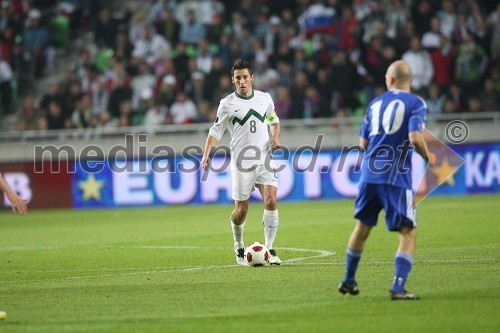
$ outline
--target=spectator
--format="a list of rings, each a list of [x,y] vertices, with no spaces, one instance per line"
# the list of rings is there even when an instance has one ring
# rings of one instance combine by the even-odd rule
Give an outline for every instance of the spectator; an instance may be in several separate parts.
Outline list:
[[[437,83],[441,88],[447,90],[453,79],[454,65],[455,54],[456,52],[455,48],[451,42],[450,39],[443,35],[440,36],[439,48],[432,50],[431,56],[435,70],[435,73],[433,82]]]
[[[483,48],[487,53],[490,48],[490,46],[492,43],[491,36],[492,38],[492,32],[488,29],[484,20],[482,19],[477,19],[477,21],[475,24],[476,27],[474,32],[473,33],[474,38],[478,45],[482,48]]]
[[[163,20],[159,21],[155,19],[155,25],[158,32],[160,34],[163,36],[175,47],[179,41],[180,29],[180,24],[175,18],[173,6],[167,6],[164,10],[164,15],[162,16]]]
[[[1,31],[0,40],[0,59],[2,59],[8,63],[10,62],[11,55],[11,51],[15,40],[14,29],[10,26],[8,26],[4,29],[0,30]]]
[[[186,93],[181,90],[177,95],[175,102],[170,109],[170,113],[172,120],[174,124],[186,124],[196,122],[198,117],[196,106],[191,99],[189,99]]]
[[[24,48],[32,53],[36,61],[36,75],[41,76],[45,66],[46,58],[46,53],[49,41],[48,31],[46,27],[41,24],[41,12],[36,9],[32,9],[29,14],[28,19],[28,26],[24,32],[23,38],[24,44]]]
[[[279,46],[281,42],[281,22],[280,18],[276,16],[272,16],[269,20],[269,29],[266,34],[265,41],[265,48],[268,54],[272,55],[278,52]]]
[[[270,62],[273,66],[271,67],[275,67],[275,64],[279,62],[284,62],[292,64],[294,61],[294,53],[289,44],[285,42],[283,42],[279,45],[278,52],[276,53],[270,57]]]
[[[144,28],[144,33],[143,37],[138,40],[135,45],[135,48],[133,52],[134,56],[144,59],[149,66],[153,66],[159,63],[161,59],[170,57],[171,49],[170,43],[162,36],[156,33],[154,27],[148,24]]]
[[[66,68],[68,69],[65,69],[62,76],[62,80],[58,83],[59,88],[58,89],[60,92],[63,98],[69,93],[71,86],[71,84],[75,81],[75,77],[74,73],[72,69]]]
[[[253,44],[259,40],[253,35],[251,28],[248,24],[247,24],[242,27],[242,28],[240,40],[244,40],[245,42],[246,43],[242,43],[241,47],[242,57],[245,59],[249,59],[252,57],[253,53]]]
[[[406,10],[403,5],[401,0],[392,0],[390,4],[386,8],[385,13],[385,20],[387,24],[387,36],[390,38],[397,38],[403,31],[406,24],[408,18],[408,14]]]
[[[92,102],[90,96],[86,94],[82,94],[79,99],[76,103],[76,107],[71,116],[71,123],[73,128],[78,128],[80,129],[89,127],[90,123],[93,113],[92,106]],[[61,118],[53,116],[58,120],[59,122]],[[51,122],[50,117],[49,119],[49,125]],[[48,126],[52,129],[50,125]]]
[[[110,48],[114,46],[116,38],[115,36],[116,32],[116,25],[110,15],[110,11],[108,7],[103,7],[99,12],[95,26],[94,30],[95,42],[98,45],[104,45]]]
[[[464,42],[459,45],[457,52],[455,66],[455,77],[460,83],[464,89],[465,94],[475,94],[478,90],[481,84],[481,80],[485,71],[488,60],[486,53],[477,43],[475,43],[471,34],[467,34],[465,37]]]
[[[173,58],[175,69],[176,67],[176,72],[179,73],[179,78],[182,82],[183,81],[187,79],[188,64],[189,60],[189,56],[187,55],[186,44],[179,42],[176,47],[176,49],[174,53],[174,60]]]
[[[406,61],[410,67],[413,75],[413,80],[411,84],[411,88],[418,94],[423,94],[427,89],[434,75],[434,68],[430,54],[426,50],[422,49],[420,39],[417,35],[411,38],[411,47],[408,51],[403,54],[402,59]]]
[[[317,73],[317,77],[316,81],[318,82],[317,87],[318,92],[320,97],[319,111],[317,116],[322,118],[331,117],[332,115],[332,109],[331,105],[333,89],[332,86],[332,82],[330,74],[327,69],[320,68]],[[356,76],[355,67],[354,69],[354,73]]]
[[[105,112],[101,114],[99,118],[100,127],[104,129],[111,129],[116,127],[116,125],[111,116],[110,113],[106,112]]]
[[[154,104],[146,113],[144,124],[149,130],[150,132],[156,126],[165,124],[167,115],[168,113],[168,108],[160,102],[157,100],[155,100]]]
[[[227,72],[224,66],[223,59],[219,56],[214,56],[212,66],[210,71],[205,77],[204,84],[205,82],[204,91],[204,100],[211,100],[211,93],[213,89],[218,83],[221,76],[226,75]]]
[[[128,127],[132,125],[132,115],[133,111],[131,102],[129,101],[123,101],[120,106],[120,112],[118,124],[119,127]]]
[[[331,69],[331,84],[333,103],[333,107],[335,111],[341,108],[347,108],[353,111],[356,107],[354,100],[353,93],[357,88],[358,82],[358,77],[355,66],[347,60],[345,52],[337,52],[333,58],[333,65]]]
[[[120,108],[121,104],[125,101],[132,101],[132,89],[126,85],[124,77],[118,77],[115,83],[115,89],[111,92],[106,110],[109,111],[112,118],[118,118],[120,113]]]
[[[358,22],[355,17],[352,8],[349,6],[343,6],[342,17],[339,23],[340,27],[340,47],[342,50],[349,51],[357,48],[357,43],[359,31]]]
[[[372,12],[373,9],[377,6],[375,2],[370,0],[355,0],[357,1],[353,1],[353,7],[355,14],[356,19],[360,22],[369,17]]]
[[[35,130],[39,131],[40,132],[44,132],[48,130],[49,130],[49,123],[47,119],[48,118],[44,116],[40,116],[37,121]]]
[[[5,0],[4,0],[0,2],[0,31],[5,31],[8,27],[12,25],[12,20],[10,14],[10,6],[9,1]]]
[[[467,19],[465,14],[464,13],[460,13],[457,17],[457,21],[455,25],[455,28],[453,32],[452,37],[455,43],[461,43],[465,40],[466,35],[470,33],[467,26]]]
[[[59,91],[60,87],[58,83],[50,83],[48,93],[43,95],[40,102],[40,106],[42,110],[47,110],[50,103],[52,102],[56,102],[60,105],[62,106],[63,102],[63,100],[62,96]]]
[[[229,76],[225,75],[220,77],[218,84],[217,84],[215,89],[213,89],[212,97],[211,101],[213,105],[219,105],[216,103],[220,102],[221,99],[226,97],[233,92],[233,87],[231,83],[231,80]]]
[[[200,102],[204,100],[204,74],[198,71],[193,73],[192,73],[190,81],[187,83],[185,91],[189,94],[189,97],[195,102],[198,106]]]
[[[206,123],[207,122],[212,124],[215,120],[216,115],[216,111],[212,108],[210,102],[205,100],[202,100],[198,105],[198,121]],[[215,113],[215,118],[214,115],[214,111]]]
[[[444,114],[449,114],[453,113],[458,112],[456,104],[453,100],[449,99],[447,99],[444,104],[443,111]]]
[[[490,50],[493,61],[498,61],[500,58],[500,3],[497,3],[496,10],[489,15],[487,21],[489,27],[492,32],[491,44],[491,48]]]
[[[48,129],[53,130],[58,130],[66,128],[67,124],[60,104],[54,101],[49,103],[48,107],[47,116],[47,121]]]
[[[80,99],[83,93],[80,84],[75,80],[69,84],[70,87],[67,93],[63,95],[63,105],[62,103],[63,111],[64,115],[67,117],[71,116],[72,112],[73,112],[77,105],[78,100]]]
[[[482,105],[480,99],[476,96],[470,96],[467,102],[468,108],[467,112],[468,111],[474,113],[482,112],[483,110]]]
[[[125,61],[129,61],[131,57],[134,47],[133,45],[128,38],[128,37],[125,31],[117,31],[113,49],[113,53],[115,58],[118,59]]]
[[[231,15],[231,20],[230,24],[232,37],[236,40],[241,40],[243,27],[247,24],[248,24],[247,20],[246,15],[244,15],[239,11],[234,11]]]
[[[40,112],[38,108],[35,103],[35,98],[31,95],[27,95],[23,101],[23,107],[19,116],[19,120],[23,125],[23,130],[35,130],[38,117],[40,116]]]
[[[194,45],[198,44],[201,39],[205,38],[205,33],[206,33],[204,25],[198,20],[197,20],[195,12],[192,10],[187,11],[187,21],[181,25],[180,30],[180,41],[184,43]]]
[[[0,109],[0,115],[7,114],[11,113],[12,93],[12,83],[13,73],[11,68],[9,64],[0,57],[0,98],[1,102]]]
[[[147,111],[152,107],[154,103],[153,96],[153,90],[150,86],[143,89],[140,95],[139,106],[136,110],[133,110],[132,115],[132,125],[136,126],[145,125],[145,119]]]
[[[438,16],[441,22],[441,30],[440,28],[441,33],[448,37],[451,37],[457,23],[457,19],[454,6],[451,0],[443,0],[441,5],[442,9],[438,12]]]
[[[495,84],[492,78],[485,79],[484,88],[480,95],[480,101],[483,107],[484,111],[500,111],[500,95],[499,91],[495,90]]]
[[[288,88],[284,86],[279,86],[277,90],[276,98],[274,99],[275,101],[275,109],[276,113],[280,119],[288,119],[290,116],[292,104],[292,100],[290,96],[290,92]]]
[[[212,67],[213,58],[214,54],[210,51],[209,46],[209,45],[206,39],[201,39],[198,44],[198,53],[196,57],[196,59],[197,69],[206,74],[210,72]]]
[[[300,119],[304,118],[304,108],[306,96],[305,93],[306,89],[309,84],[307,76],[304,72],[300,71],[295,74],[293,85],[291,90],[292,102],[292,106],[290,114],[290,118],[295,119]]]
[[[138,10],[133,16],[130,23],[129,28],[129,39],[134,46],[136,46],[139,40],[143,39],[144,37],[145,26],[148,24],[146,18],[145,14],[143,10]]]
[[[255,63],[253,72],[254,76],[253,87],[258,90],[267,91],[268,89],[268,84],[267,80],[271,72],[277,72],[271,68],[268,64],[266,60],[267,59],[258,59],[260,60]]]
[[[261,11],[257,16],[257,22],[253,29],[254,35],[255,35],[257,39],[261,41],[261,43],[265,43],[267,36],[268,32],[271,28],[266,15],[265,13]]]
[[[452,85],[451,83],[449,90],[448,99],[452,101],[454,104],[454,111],[459,112],[466,111],[465,108],[465,97],[459,84],[453,83]]]
[[[140,101],[140,96],[142,91],[146,88],[151,88],[155,86],[156,81],[154,76],[150,73],[150,69],[147,63],[143,61],[139,61],[139,71],[138,75],[133,78],[131,83],[132,91],[132,107],[134,110],[138,110]]]
[[[93,112],[94,115],[99,115],[108,111],[107,107],[109,103],[110,98],[110,94],[106,80],[104,78],[100,78],[97,82],[97,86],[96,90],[92,96],[92,100]]]
[[[170,108],[175,101],[177,92],[177,80],[175,76],[171,74],[167,74],[162,80],[162,82],[159,88],[158,95],[160,102]]]
[[[431,5],[428,0],[423,0],[418,2],[414,8],[413,7],[412,17],[415,23],[418,35],[422,35],[427,31],[431,30],[431,22],[433,15]]]
[[[366,67],[367,73],[370,76],[369,81],[372,82],[383,82],[385,72],[382,66],[384,62],[383,55],[383,49],[380,37],[373,37],[369,44],[365,47],[364,54],[364,59],[363,63]]]
[[[314,86],[309,86],[306,90],[305,95],[303,108],[304,108],[303,114],[303,118],[307,120],[307,119],[314,118],[318,117],[320,110],[320,104],[321,100],[317,90]]]
[[[431,84],[429,87],[428,97],[426,100],[428,113],[431,114],[439,114],[443,113],[443,110],[446,99],[445,95],[441,93],[440,88],[437,84]]]
[[[431,20],[431,29],[423,34],[422,39],[422,46],[427,49],[432,49],[439,48],[440,44],[441,33],[440,32],[440,22],[438,17],[433,17]]]

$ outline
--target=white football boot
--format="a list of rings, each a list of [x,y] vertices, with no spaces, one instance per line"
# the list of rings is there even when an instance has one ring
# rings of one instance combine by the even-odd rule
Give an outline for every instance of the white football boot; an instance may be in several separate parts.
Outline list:
[[[281,264],[281,260],[277,255],[275,250],[274,249],[270,249],[269,251],[270,255],[269,260],[269,264],[274,265],[279,265]]]
[[[236,261],[238,265],[243,266],[248,266],[248,264],[244,255],[245,248],[238,248],[236,244],[234,249],[236,257]]]

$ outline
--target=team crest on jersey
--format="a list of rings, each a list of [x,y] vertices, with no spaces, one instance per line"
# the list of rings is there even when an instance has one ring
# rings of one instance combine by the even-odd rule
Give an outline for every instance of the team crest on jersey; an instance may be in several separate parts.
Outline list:
[[[219,119],[219,117],[217,116],[214,122],[214,123],[218,123]]]

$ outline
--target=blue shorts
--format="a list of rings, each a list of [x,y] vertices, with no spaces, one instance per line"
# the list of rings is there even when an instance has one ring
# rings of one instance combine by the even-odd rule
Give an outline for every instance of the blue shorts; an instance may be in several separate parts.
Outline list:
[[[385,184],[360,183],[359,188],[359,194],[355,202],[355,213],[354,217],[359,220],[364,224],[371,226],[376,226],[379,213],[382,209],[385,211],[387,228],[391,231],[398,231],[402,226],[417,227],[416,218],[416,208],[408,209],[413,200],[414,194],[412,190]]]

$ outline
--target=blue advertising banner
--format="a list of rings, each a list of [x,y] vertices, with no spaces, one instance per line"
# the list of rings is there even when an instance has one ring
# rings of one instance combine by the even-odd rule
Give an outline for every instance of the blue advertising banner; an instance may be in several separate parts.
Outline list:
[[[231,203],[231,176],[228,157],[215,157],[212,161],[212,168],[217,171],[203,172],[199,168],[199,161],[195,158],[165,158],[156,157],[131,161],[79,161],[71,182],[73,203],[76,208],[193,204],[218,203]],[[301,152],[293,151],[286,157],[279,158],[275,161],[279,182],[278,201],[300,201],[304,200],[354,198],[357,194],[357,184],[360,176],[356,171],[358,156],[355,151],[343,156],[340,150],[322,150],[318,152],[305,151]],[[450,147],[464,159],[464,163],[457,172],[443,180],[430,195],[463,195],[475,193],[498,193],[500,189],[500,143],[490,144],[471,144]],[[425,163],[417,154],[413,154],[413,188],[417,189],[425,171]],[[430,171],[439,179],[440,173],[446,172],[446,162]],[[261,199],[257,190],[252,193],[252,199]]]

